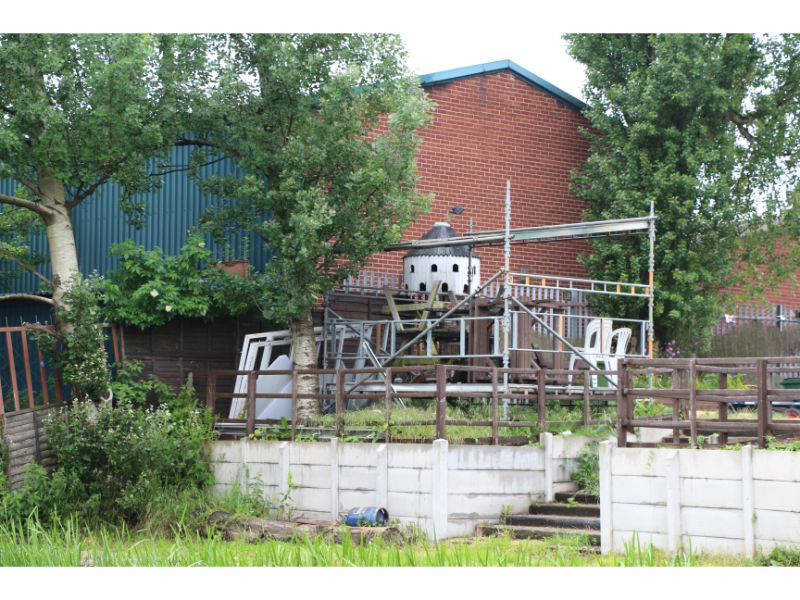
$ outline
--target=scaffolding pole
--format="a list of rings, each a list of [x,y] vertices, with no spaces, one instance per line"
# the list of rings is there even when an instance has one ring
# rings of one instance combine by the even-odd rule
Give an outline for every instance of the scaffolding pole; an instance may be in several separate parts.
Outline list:
[[[503,367],[505,370],[503,376],[504,399],[503,400],[503,419],[508,420],[508,369],[510,365],[510,355],[509,348],[511,324],[510,308],[511,288],[510,262],[511,244],[510,226],[511,220],[511,188],[510,179],[507,179],[506,186],[505,211],[504,250],[504,286],[503,303],[504,307],[503,324]]]
[[[654,331],[654,255],[655,231],[655,222],[654,203],[651,199],[650,206],[650,215],[648,231],[649,239],[649,260],[648,264],[649,278],[648,319],[648,354],[649,358],[653,359]]]
[[[504,272],[501,270],[474,291],[460,301],[441,316],[436,319],[431,321],[425,328],[393,353],[381,361],[381,367],[385,366],[395,358],[399,356],[407,349],[433,329],[471,299],[477,296],[492,283]],[[368,375],[355,383],[346,391],[349,393],[368,379]]]

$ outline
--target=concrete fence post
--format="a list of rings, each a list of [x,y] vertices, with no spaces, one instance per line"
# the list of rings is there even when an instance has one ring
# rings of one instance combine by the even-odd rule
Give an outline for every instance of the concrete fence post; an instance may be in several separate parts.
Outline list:
[[[376,506],[386,508],[388,504],[388,449],[386,444],[380,444],[376,450]]]
[[[668,548],[670,552],[677,552],[680,548],[682,543],[681,506],[680,459],[679,453],[676,449],[667,457],[666,464],[666,507]]]
[[[436,439],[432,445],[432,466],[431,489],[432,513],[433,531],[435,539],[441,540],[447,537],[448,511],[448,441],[444,439]]]
[[[753,475],[753,447],[749,444],[742,447],[741,451],[742,457],[742,496],[744,543],[744,553],[747,558],[753,558],[755,551],[754,522],[755,517],[754,506]]]
[[[332,521],[338,520],[339,516],[339,461],[338,440],[337,436],[330,439],[330,457],[329,461],[330,465],[330,517]]]
[[[545,502],[553,502],[555,498],[554,494],[553,459],[553,434],[548,432],[544,432],[539,435],[542,442],[544,453]]]
[[[280,443],[278,450],[278,463],[279,481],[278,483],[280,495],[284,495],[289,492],[290,460],[290,442],[284,441]]]
[[[601,554],[607,554],[612,551],[613,535],[612,508],[612,454],[615,441],[609,440],[605,440],[599,444],[599,464],[600,510],[601,534]]]

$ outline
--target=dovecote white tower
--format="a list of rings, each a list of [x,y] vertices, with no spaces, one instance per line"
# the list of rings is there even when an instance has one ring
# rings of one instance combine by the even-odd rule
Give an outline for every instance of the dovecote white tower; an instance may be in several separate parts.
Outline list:
[[[435,280],[441,281],[440,292],[452,291],[457,294],[467,294],[480,286],[480,258],[473,252],[470,260],[470,249],[467,245],[413,249],[404,256],[404,288],[410,292],[421,292],[430,291]],[[428,232],[422,236],[422,240],[444,239],[458,236],[457,232],[446,222],[436,222]],[[470,267],[472,271],[471,278],[469,273]]]

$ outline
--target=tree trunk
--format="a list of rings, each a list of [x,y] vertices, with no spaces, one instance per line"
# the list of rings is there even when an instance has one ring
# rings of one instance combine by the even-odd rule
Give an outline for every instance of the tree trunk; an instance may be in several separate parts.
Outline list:
[[[295,369],[303,370],[317,368],[317,359],[316,340],[311,311],[309,310],[303,317],[292,322],[291,326],[293,350],[293,365]],[[297,415],[299,419],[315,417],[320,415],[320,404],[316,399],[298,397]],[[297,380],[298,394],[317,394],[319,390],[319,382],[318,375],[299,375]]]
[[[56,306],[61,306],[64,294],[71,278],[75,275],[80,273],[78,264],[75,240],[70,211],[66,204],[63,182],[51,177],[42,177],[40,183],[42,204],[51,211],[44,219],[49,248],[53,285],[53,299]]]

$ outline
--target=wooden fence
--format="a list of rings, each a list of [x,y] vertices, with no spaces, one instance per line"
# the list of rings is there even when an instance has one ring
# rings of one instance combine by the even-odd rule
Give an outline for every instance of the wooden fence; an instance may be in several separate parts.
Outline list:
[[[800,435],[800,422],[775,418],[775,410],[800,402],[800,389],[781,389],[778,384],[785,374],[794,374],[800,370],[800,357],[763,357],[686,359],[628,359],[620,362],[618,380],[622,382],[617,391],[617,420],[618,446],[647,445],[642,443],[628,443],[628,436],[635,428],[672,430],[672,445],[690,444],[693,448],[698,446],[698,436],[718,435],[717,447],[726,445],[732,436],[753,438],[761,448],[766,447],[767,436]],[[672,407],[671,413],[660,418],[639,418],[635,416],[636,401],[656,399]],[[731,405],[741,408],[748,408],[755,413],[755,417],[747,418],[747,412],[742,411],[733,418],[729,411]],[[716,414],[718,418],[699,418],[698,407],[702,404],[709,411]],[[733,376],[742,384],[738,389],[730,389],[729,382]],[[682,441],[682,435],[688,435],[688,440]]]
[[[9,463],[7,467],[8,482],[11,489],[15,489],[22,483],[26,466],[34,462],[39,464],[49,471],[55,467],[56,459],[49,445],[44,429],[44,420],[51,411],[58,410],[58,405],[53,405],[21,410],[6,415],[2,433],[9,450]]]
[[[584,370],[543,369],[537,370],[473,366],[439,365],[329,370],[317,369],[305,371],[291,370],[251,371],[217,370],[207,372],[206,401],[218,423],[242,427],[246,435],[252,434],[258,426],[277,425],[282,421],[271,419],[255,419],[256,400],[260,398],[290,398],[292,406],[291,439],[295,439],[299,427],[318,428],[319,422],[299,419],[297,415],[298,400],[309,398],[317,402],[333,401],[335,408],[335,431],[338,436],[346,435],[345,413],[349,402],[381,404],[384,408],[386,440],[401,441],[393,437],[392,430],[404,426],[435,426],[435,439],[447,439],[448,426],[491,427],[491,436],[480,442],[495,444],[521,442],[521,436],[500,437],[500,428],[533,428],[540,432],[552,427],[577,427],[614,423],[610,420],[592,418],[592,402],[606,406],[615,398],[610,388],[600,389],[591,387],[592,377]],[[447,416],[447,398],[487,399],[491,402],[491,419],[454,419]],[[392,419],[392,411],[396,399],[408,400],[414,398],[435,399],[435,417],[430,419]],[[256,382],[260,375],[292,375],[293,393],[256,393]],[[335,378],[334,390],[311,395],[301,395],[296,392],[299,377],[329,375]],[[500,403],[506,401],[513,404],[531,404],[536,406],[536,421],[502,419],[499,415]],[[573,421],[548,421],[548,402],[567,402],[581,406],[581,419]],[[397,391],[391,383],[395,377],[413,372],[416,378],[434,382],[433,390]],[[469,373],[482,375],[488,384],[459,389],[449,378]],[[244,418],[229,418],[218,414],[236,398],[246,398]],[[238,376],[247,377],[246,392],[239,393],[220,391],[219,381],[224,379],[226,388],[233,389],[231,382]],[[372,391],[364,391],[347,381],[358,376],[379,377],[381,381],[370,381]],[[524,379],[529,385],[504,387],[502,380],[507,373],[510,379]],[[617,371],[592,371],[591,375],[615,376]],[[564,385],[569,374],[576,378],[571,386]],[[383,388],[374,392],[376,382]],[[539,386],[538,381],[545,381],[546,385]]]

